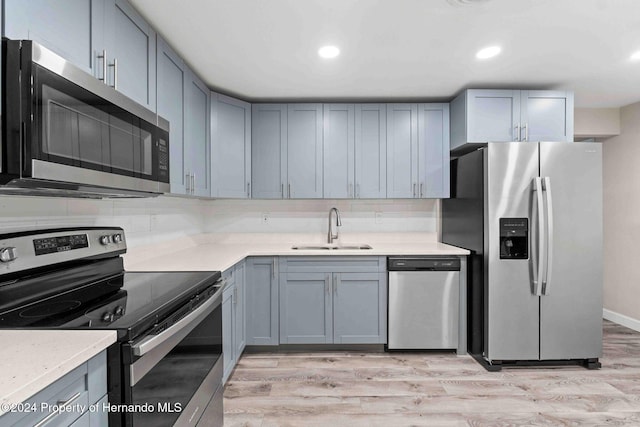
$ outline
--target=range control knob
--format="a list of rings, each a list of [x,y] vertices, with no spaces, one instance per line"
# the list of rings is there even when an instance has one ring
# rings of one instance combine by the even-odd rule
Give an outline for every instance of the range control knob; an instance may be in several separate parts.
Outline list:
[[[120,234],[113,234],[111,238],[113,242],[114,243],[118,244],[119,243],[122,241],[122,235]]]
[[[104,235],[99,238],[99,240],[100,244],[104,245],[108,245],[111,241],[111,237],[107,235]]]
[[[115,309],[114,314],[117,316],[122,316],[124,313],[124,308],[121,306],[117,306]]]
[[[102,317],[102,321],[105,322],[113,322],[114,318],[114,314],[113,314],[109,312],[105,312]]]
[[[15,247],[7,247],[0,249],[0,262],[4,263],[13,261],[18,257],[17,250]]]

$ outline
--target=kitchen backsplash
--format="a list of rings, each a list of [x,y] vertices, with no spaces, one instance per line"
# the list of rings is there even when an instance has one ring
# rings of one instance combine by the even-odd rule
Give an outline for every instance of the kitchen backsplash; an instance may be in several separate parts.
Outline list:
[[[335,205],[341,212],[343,225],[339,231],[344,234],[351,232],[437,232],[438,200],[204,200],[170,197],[138,199],[104,200],[1,196],[0,201],[0,230],[5,231],[14,229],[74,226],[120,226],[124,228],[130,248],[205,232],[244,233],[248,232],[273,233],[327,233],[328,210]]]

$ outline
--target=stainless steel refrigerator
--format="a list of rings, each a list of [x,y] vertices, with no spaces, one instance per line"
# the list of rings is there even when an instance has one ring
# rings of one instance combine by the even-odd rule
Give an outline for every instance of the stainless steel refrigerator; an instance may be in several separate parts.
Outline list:
[[[602,350],[602,287],[603,283],[602,248],[602,148],[600,143],[529,142],[489,143],[484,147],[451,161],[451,198],[442,200],[442,242],[470,249],[468,293],[469,351],[490,370],[509,364],[583,363],[587,368],[598,368]]]

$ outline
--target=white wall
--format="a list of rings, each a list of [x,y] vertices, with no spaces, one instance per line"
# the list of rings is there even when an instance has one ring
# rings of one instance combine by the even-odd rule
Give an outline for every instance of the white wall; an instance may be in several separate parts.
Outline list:
[[[620,108],[576,108],[574,111],[574,137],[579,139],[582,138],[602,138],[614,136],[620,134]]]
[[[605,317],[634,328],[640,330],[640,270],[638,266],[638,250],[640,239],[640,102],[621,108],[621,134],[605,141],[603,145],[604,224],[604,297]]]
[[[149,244],[191,234],[201,233],[204,229],[204,208],[208,202],[192,199],[165,197],[142,199],[100,200],[80,199],[1,196],[0,201],[0,232],[12,229],[76,226],[123,226],[129,247]]]
[[[398,200],[214,200],[206,207],[205,229],[209,232],[226,232],[231,233],[254,232],[276,232],[327,233],[328,213],[331,207],[335,206],[340,210],[343,224],[339,232],[344,236],[350,232],[408,232],[412,231],[429,232],[437,232],[438,200]],[[267,223],[262,220],[263,213],[268,215]]]

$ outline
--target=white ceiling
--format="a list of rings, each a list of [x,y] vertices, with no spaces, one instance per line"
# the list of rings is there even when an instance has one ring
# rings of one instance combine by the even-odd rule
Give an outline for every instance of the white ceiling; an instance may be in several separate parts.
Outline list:
[[[640,61],[631,62],[629,56],[640,49],[640,0],[490,0],[462,6],[452,0],[130,0],[134,5],[212,88],[251,100],[333,99],[346,100],[448,99],[465,87],[558,88],[575,90],[577,107],[617,107],[640,101]],[[493,59],[480,61],[475,58],[476,50],[494,44],[502,46],[502,54]],[[326,43],[340,46],[341,55],[332,61],[317,57],[317,49]]]

